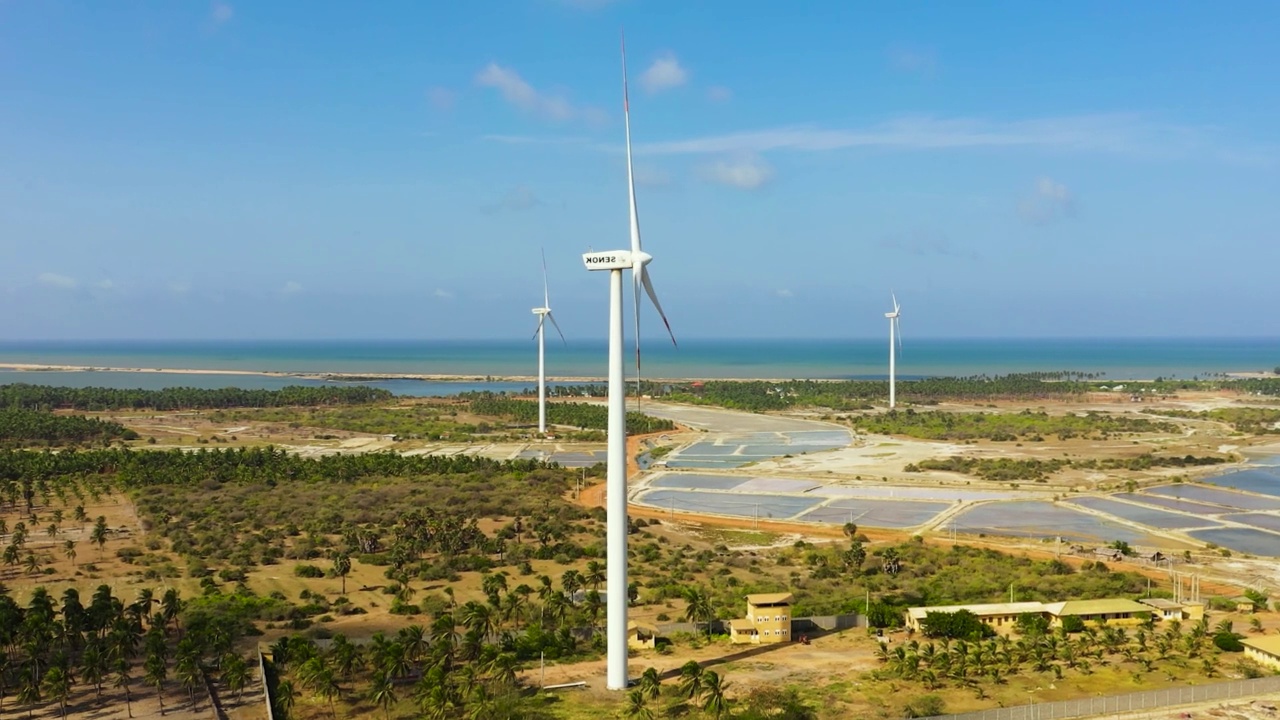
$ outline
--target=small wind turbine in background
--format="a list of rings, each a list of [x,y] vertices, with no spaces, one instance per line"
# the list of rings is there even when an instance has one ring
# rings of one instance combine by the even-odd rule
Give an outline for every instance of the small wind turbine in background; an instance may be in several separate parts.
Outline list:
[[[896,355],[901,352],[900,317],[900,307],[895,295],[891,293],[893,304],[893,312],[885,313],[885,317],[889,320],[889,408],[893,409],[896,405],[896,379],[895,375],[896,369]],[[898,342],[895,348],[895,334]]]
[[[671,335],[671,330],[645,268],[653,257],[642,250],[633,175],[625,53],[625,45],[622,51],[624,113],[630,218],[630,250],[588,252],[582,256],[587,270],[609,271],[608,413],[606,490],[607,604],[607,689],[624,690],[628,685],[627,614],[628,610],[627,539],[628,526],[627,504],[625,396],[622,275],[625,269],[631,269],[635,303],[637,383],[639,383],[640,355],[639,321],[642,289],[648,295]]]
[[[549,303],[549,297],[545,257],[545,250],[542,254],[542,266],[544,286],[544,303],[542,307],[533,308],[531,312],[539,317],[538,325],[534,337],[538,342],[538,403],[539,415],[538,430],[540,434],[546,435],[546,387],[545,364],[545,323],[549,319],[567,346],[567,342],[552,313]]]

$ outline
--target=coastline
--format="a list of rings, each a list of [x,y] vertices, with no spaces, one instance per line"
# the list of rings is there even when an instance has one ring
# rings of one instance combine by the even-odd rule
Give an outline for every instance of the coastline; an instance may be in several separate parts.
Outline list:
[[[418,373],[380,373],[288,371],[182,368],[152,368],[0,362],[0,371],[25,372],[36,374],[43,372],[87,372],[192,375],[214,375],[289,378],[314,381],[351,382],[402,380],[449,383],[520,382],[537,382],[537,377],[532,375],[473,375]],[[786,382],[797,379],[819,382],[843,382],[841,378],[791,378],[769,377],[745,378],[707,377],[691,376],[687,377],[654,377],[645,379],[652,382],[732,381],[737,382]],[[607,382],[606,376],[555,376],[547,379],[558,384],[593,384]],[[1261,379],[1280,378],[1275,372],[1224,372],[1229,379]]]

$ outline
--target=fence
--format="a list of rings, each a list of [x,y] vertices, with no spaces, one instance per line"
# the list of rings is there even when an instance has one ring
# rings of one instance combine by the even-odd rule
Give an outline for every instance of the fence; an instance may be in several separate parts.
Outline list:
[[[792,618],[792,636],[795,637],[802,633],[828,632],[858,627],[867,627],[867,622],[865,616],[853,614],[842,615],[803,617]],[[678,632],[707,633],[707,622],[672,622],[657,624],[660,635],[666,636]],[[728,622],[720,620],[712,620],[712,633],[728,634]]]
[[[263,687],[263,691],[266,707],[266,714],[267,720],[275,720],[273,703],[272,699],[271,684],[268,677],[267,668],[267,663],[263,653],[259,649],[258,654],[260,677]]]
[[[926,720],[1055,720],[1111,715],[1172,707],[1194,703],[1233,700],[1264,694],[1280,692],[1280,676],[1268,677],[1195,686],[1146,691],[1121,695],[1035,704],[1033,700],[1028,704],[959,714],[935,716]]]

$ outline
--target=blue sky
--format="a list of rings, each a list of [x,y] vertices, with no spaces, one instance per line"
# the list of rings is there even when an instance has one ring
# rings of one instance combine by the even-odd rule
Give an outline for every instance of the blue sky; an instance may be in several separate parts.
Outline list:
[[[618,35],[626,27],[641,224],[654,280],[678,337],[859,337],[883,334],[890,291],[898,292],[906,336],[1280,336],[1276,286],[1280,229],[1280,6],[1270,2],[881,3],[684,2],[655,0],[508,0],[504,2],[93,2],[0,0],[0,298],[0,338],[519,338],[531,333],[540,296],[539,247],[547,248],[553,307],[568,336],[604,337],[606,280],[582,268],[580,252],[628,244]],[[647,308],[645,337],[662,331]]]

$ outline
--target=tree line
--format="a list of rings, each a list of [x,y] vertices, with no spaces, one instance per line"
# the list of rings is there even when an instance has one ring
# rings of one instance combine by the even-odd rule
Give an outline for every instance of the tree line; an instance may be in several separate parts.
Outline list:
[[[0,447],[13,448],[27,446],[38,443],[50,446],[58,446],[87,443],[109,443],[114,440],[133,440],[138,438],[137,433],[116,422],[83,416],[59,415],[44,411],[32,410],[19,407],[0,407]]]
[[[242,407],[326,406],[374,403],[388,401],[394,397],[389,391],[360,385],[330,386],[290,386],[277,390],[230,388],[207,389],[187,387],[174,387],[157,390],[104,388],[100,387],[75,388],[25,384],[0,385],[0,407],[46,410],[69,409],[86,411],[135,410],[169,411],[187,409],[216,409]]]
[[[472,410],[475,414],[511,418],[522,423],[536,423],[538,418],[538,405],[536,401],[514,399],[501,395],[486,392],[482,393],[464,393],[459,397],[468,401]],[[573,426],[583,429],[606,430],[608,426],[608,408],[604,405],[584,403],[556,402],[547,404],[547,421],[551,424]],[[628,434],[645,434],[672,430],[676,427],[672,421],[629,411],[626,415],[626,426]]]
[[[1180,430],[1175,424],[1134,417],[1094,412],[1082,416],[1074,414],[1056,415],[1026,410],[1016,413],[956,413],[939,411],[921,412],[909,408],[873,415],[848,417],[851,426],[869,433],[906,436],[924,439],[956,441],[974,439],[986,439],[996,441],[1012,441],[1022,439],[1041,442],[1047,434],[1062,440],[1078,437],[1101,439],[1120,433],[1171,433]]]

